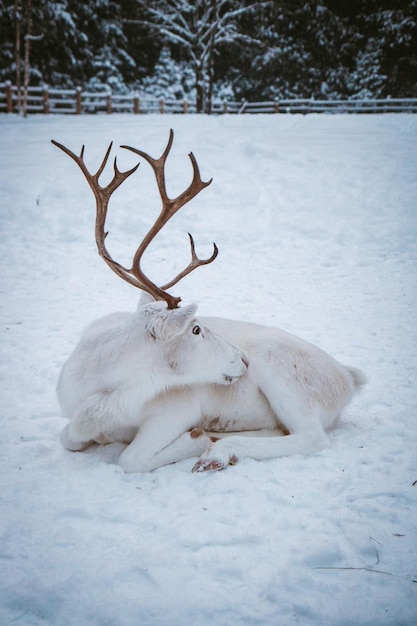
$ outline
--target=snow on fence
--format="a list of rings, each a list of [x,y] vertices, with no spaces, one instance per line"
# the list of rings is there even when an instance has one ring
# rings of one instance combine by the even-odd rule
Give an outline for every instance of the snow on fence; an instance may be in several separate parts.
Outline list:
[[[56,89],[45,86],[29,87],[28,92],[26,109],[28,113],[65,114],[99,113],[104,112],[108,114],[124,112],[139,114],[154,113],[195,113],[196,109],[195,104],[187,101],[160,98],[134,93],[122,95],[105,92],[84,91],[80,88],[72,89]],[[279,113],[368,113],[401,112],[417,113],[417,98],[398,99],[388,98],[387,99],[341,100],[289,99],[261,102],[232,102],[214,101],[212,105],[212,113],[217,114],[227,113],[238,114]],[[0,112],[15,113],[21,109],[23,100],[23,89],[19,100],[18,88],[10,83],[0,83]]]
[[[417,113],[417,99],[402,99],[386,98],[388,99],[335,100],[295,99],[282,100],[270,102],[246,102],[242,104],[239,113],[270,113],[274,112],[285,113],[321,113],[325,112],[332,113],[381,113],[406,112]]]

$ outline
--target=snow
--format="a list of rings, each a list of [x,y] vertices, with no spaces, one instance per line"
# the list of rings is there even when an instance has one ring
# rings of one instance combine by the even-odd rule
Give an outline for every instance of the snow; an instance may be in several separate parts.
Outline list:
[[[45,116],[22,118],[3,115],[0,119],[2,350],[1,472],[0,623],[32,625],[152,626],[185,625],[409,625],[417,623],[416,451],[417,361],[416,287],[417,179],[415,164],[417,117],[411,115],[309,116]],[[149,251],[144,269],[160,283],[177,273],[188,261],[187,231],[193,232],[199,254],[210,254],[213,240],[221,250],[214,264],[196,271],[173,290],[185,303],[197,301],[201,314],[234,317],[282,327],[321,346],[341,361],[362,368],[371,380],[330,432],[331,447],[321,453],[259,462],[248,458],[220,473],[191,474],[192,459],[145,474],[124,475],[115,460],[123,448],[120,443],[71,454],[60,446],[57,436],[66,422],[60,417],[54,389],[60,369],[87,323],[111,310],[134,310],[139,293],[116,277],[97,256],[93,238],[94,200],[75,163],[49,143],[51,137],[78,151],[85,142],[88,167],[97,168],[111,139],[121,170],[136,164],[136,156],[117,147],[127,143],[159,157],[172,126],[176,133],[167,171],[170,195],[178,193],[191,181],[191,166],[186,155],[192,149],[198,160],[203,178],[215,181],[175,217]],[[108,246],[115,257],[128,264],[139,239],[158,212],[159,202],[146,162],[116,193],[110,206]]]

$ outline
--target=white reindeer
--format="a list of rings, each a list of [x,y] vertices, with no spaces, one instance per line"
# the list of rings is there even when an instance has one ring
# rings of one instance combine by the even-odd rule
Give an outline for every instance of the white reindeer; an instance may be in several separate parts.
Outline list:
[[[61,433],[61,442],[68,450],[79,451],[94,442],[101,444],[119,441],[129,444],[118,459],[124,472],[146,472],[169,463],[195,456],[200,456],[192,471],[220,470],[244,457],[262,460],[299,453],[307,454],[323,450],[329,443],[326,432],[355,393],[366,381],[365,376],[357,369],[344,366],[314,345],[276,328],[219,318],[195,318],[196,305],[178,307],[180,300],[166,291],[195,268],[213,261],[217,255],[217,246],[209,259],[198,259],[191,234],[191,260],[188,266],[168,284],[160,288],[145,275],[140,266],[142,255],[155,236],[177,211],[212,181],[202,182],[194,154],[189,154],[193,168],[193,179],[188,188],[175,199],[168,198],[165,183],[165,163],[174,138],[172,130],[167,146],[159,160],[139,150],[123,145],[143,158],[153,167],[162,201],[162,211],[135,253],[131,270],[125,268],[111,258],[105,246],[105,219],[111,194],[138,166],[126,172],[119,172],[115,159],[113,180],[104,188],[98,183],[111,151],[111,144],[97,173],[93,176],[86,168],[83,157],[84,145],[79,157],[58,142],[52,141],[79,165],[94,193],[97,207],[96,240],[99,252],[108,265],[122,278],[145,292],[135,313],[114,313],[96,321],[87,329],[61,372],[57,391],[63,415],[70,420]]]

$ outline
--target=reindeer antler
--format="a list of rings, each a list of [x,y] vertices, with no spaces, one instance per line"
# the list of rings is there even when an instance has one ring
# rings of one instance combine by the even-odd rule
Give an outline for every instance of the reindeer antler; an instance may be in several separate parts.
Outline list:
[[[143,151],[127,146],[121,146],[143,157],[153,168],[162,202],[162,208],[159,216],[140,244],[134,255],[131,269],[125,268],[111,257],[105,246],[105,240],[108,234],[105,230],[105,224],[109,200],[113,192],[133,173],[137,170],[139,164],[126,172],[122,172],[117,168],[116,157],[114,161],[114,175],[109,184],[103,188],[98,181],[105,168],[112,147],[111,143],[99,168],[95,174],[91,174],[84,163],[84,145],[79,156],[66,147],[52,139],[52,143],[62,150],[75,161],[82,171],[94,194],[96,201],[96,216],[95,235],[98,251],[100,255],[115,273],[129,283],[149,293],[157,300],[164,300],[169,308],[176,308],[182,298],[172,296],[166,291],[176,284],[185,276],[198,267],[213,262],[218,253],[218,247],[214,244],[214,251],[211,257],[207,259],[199,259],[195,252],[195,245],[192,237],[189,233],[191,249],[191,260],[185,269],[163,287],[159,287],[144,274],[140,265],[143,254],[151,242],[173,215],[188,202],[212,182],[212,178],[207,182],[202,181],[197,163],[193,153],[189,154],[193,169],[193,178],[186,190],[173,199],[168,198],[165,181],[165,164],[173,142],[173,132],[171,128],[167,146],[159,159],[155,159]]]

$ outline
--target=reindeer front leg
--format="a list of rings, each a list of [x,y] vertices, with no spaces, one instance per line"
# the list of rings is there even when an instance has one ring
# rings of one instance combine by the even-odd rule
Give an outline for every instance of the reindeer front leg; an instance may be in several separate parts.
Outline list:
[[[200,420],[200,411],[198,403],[192,395],[185,390],[178,390],[171,390],[168,394],[157,399],[147,408],[146,415],[142,417],[139,429],[134,439],[119,457],[118,463],[126,473],[147,472],[168,464],[194,456],[200,456],[207,448],[211,440],[203,431],[191,430]]]
[[[211,470],[220,470],[230,465],[236,464],[240,458],[251,458],[257,460],[264,460],[299,454],[305,455],[321,451],[328,446],[328,438],[318,421],[304,432],[280,436],[262,436],[258,437],[232,436],[211,443],[209,447],[202,455],[193,468],[192,472],[199,472]]]
[[[144,454],[142,447],[144,443],[143,439],[139,437],[140,441],[138,446],[133,442],[119,458],[119,464],[126,473],[143,472],[147,472],[169,464],[193,457],[199,457],[208,447],[212,441],[208,434],[197,428],[182,434],[158,452],[155,452],[151,457],[149,448]]]

